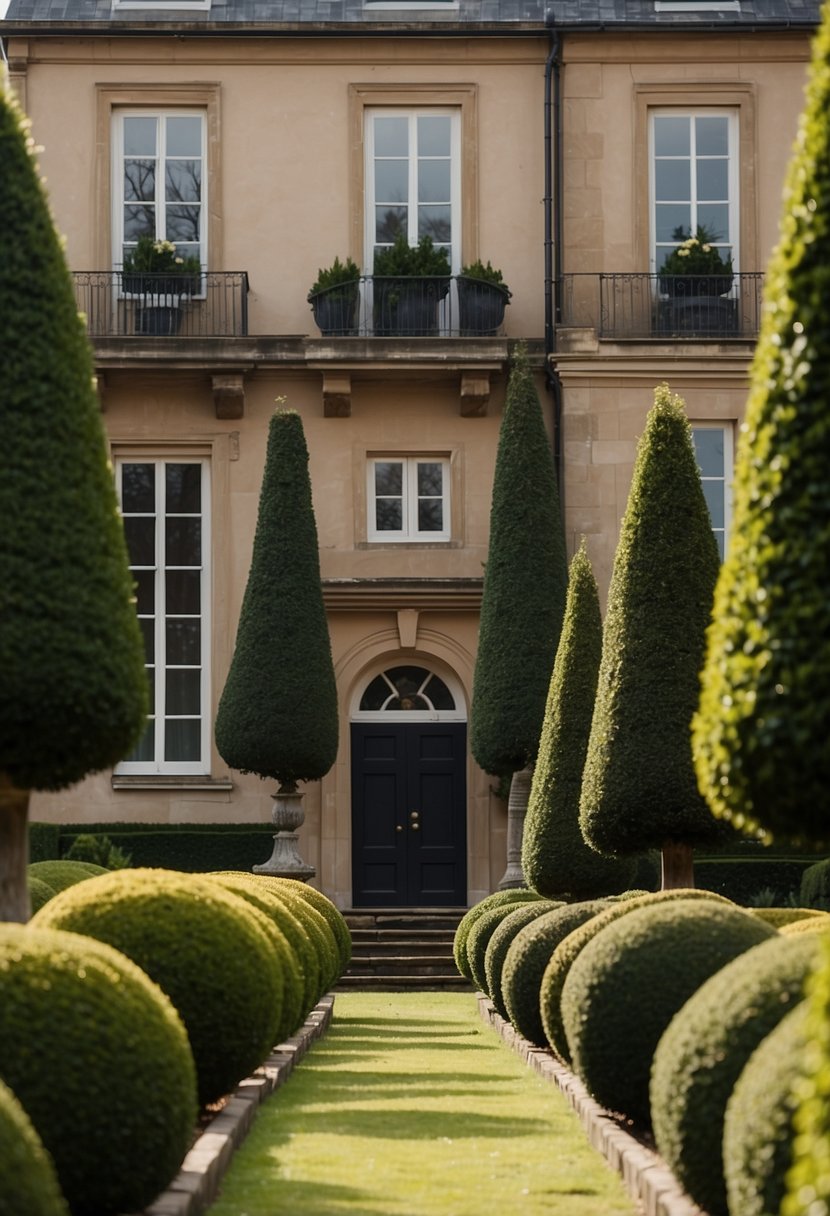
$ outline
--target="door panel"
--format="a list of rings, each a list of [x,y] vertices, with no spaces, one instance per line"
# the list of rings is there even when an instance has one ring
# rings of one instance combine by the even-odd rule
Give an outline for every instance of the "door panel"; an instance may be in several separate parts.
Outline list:
[[[466,727],[464,723],[361,723],[352,725],[353,903],[357,906],[464,906],[466,902]]]

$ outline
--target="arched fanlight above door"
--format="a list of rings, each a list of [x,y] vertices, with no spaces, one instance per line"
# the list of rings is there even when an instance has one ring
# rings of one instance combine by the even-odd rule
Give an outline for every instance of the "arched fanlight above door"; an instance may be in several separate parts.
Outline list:
[[[371,679],[365,687],[352,715],[353,719],[386,719],[467,720],[463,694],[455,679],[443,677],[423,666],[408,664],[387,667]]]

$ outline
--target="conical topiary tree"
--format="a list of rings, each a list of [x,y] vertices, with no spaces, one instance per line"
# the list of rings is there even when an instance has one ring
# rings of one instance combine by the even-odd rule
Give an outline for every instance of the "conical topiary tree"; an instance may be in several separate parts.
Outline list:
[[[639,445],[610,586],[597,695],[581,794],[580,821],[585,840],[598,851],[622,855],[660,848],[663,856],[663,888],[693,886],[692,846],[717,838],[718,826],[697,788],[692,760],[690,722],[697,702],[705,636],[719,561],[683,402],[663,384],[655,390],[655,400]]]
[[[585,844],[579,824],[580,791],[595,699],[602,648],[602,623],[597,586],[583,541],[571,564],[564,620],[549,689],[544,720],[524,828],[522,866],[527,885],[546,897],[583,900],[624,890],[634,873],[634,861],[604,857]]]
[[[822,27],[816,39],[804,113],[786,183],[780,241],[767,269],[761,334],[753,366],[750,393],[736,461],[733,519],[728,553],[717,586],[699,709],[692,729],[698,779],[714,814],[751,833],[760,829],[829,846],[830,835],[830,397],[830,14],[826,4]]]
[[[496,459],[490,521],[489,551],[485,573],[471,713],[471,749],[479,765],[490,774],[518,773],[535,763],[549,682],[563,617],[567,582],[567,561],[552,454],[525,348],[518,347],[511,370]],[[511,795],[508,829],[508,868],[500,886],[521,885],[520,852],[525,803]]]
[[[274,821],[278,829],[292,829],[303,821],[296,793],[297,782],[318,779],[327,773],[336,758],[338,739],[337,693],[320,578],[318,544],[308,471],[308,455],[300,415],[292,411],[277,411],[271,419],[251,565],[240,616],[234,655],[217,711],[215,734],[218,750],[230,767],[280,781],[280,799],[275,804]],[[276,850],[266,872],[308,873],[289,842],[288,850]],[[283,820],[289,804],[300,817],[295,824]]]
[[[148,691],[125,542],[95,393],[90,348],[75,303],[73,286],[31,150],[27,124],[0,77],[0,420],[0,449],[4,452],[0,493],[0,920],[28,920],[26,875],[28,791],[62,789],[122,758],[139,738],[146,723]]]

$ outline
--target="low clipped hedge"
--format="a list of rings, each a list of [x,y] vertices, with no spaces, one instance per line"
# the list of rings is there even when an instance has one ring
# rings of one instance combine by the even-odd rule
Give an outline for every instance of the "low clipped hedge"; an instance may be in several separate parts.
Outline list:
[[[472,981],[473,977],[469,967],[466,945],[469,934],[477,919],[492,908],[510,904],[517,904],[537,901],[544,898],[537,893],[525,888],[512,888],[493,893],[477,903],[462,917],[455,934],[453,947],[455,964],[459,972],[466,978]]]
[[[479,990],[488,994],[485,960],[487,950],[493,935],[501,923],[515,908],[516,904],[502,904],[487,911],[475,921],[467,938],[466,950],[468,963],[472,978]],[[554,902],[557,906],[561,906],[561,901],[543,901]],[[534,904],[541,901],[529,901]]]
[[[107,942],[136,962],[167,994],[184,1020],[197,1070],[199,1101],[206,1104],[225,1094],[262,1062],[274,1045],[281,1018],[282,975],[268,934],[269,923],[262,913],[208,878],[162,870],[118,870],[60,893],[40,910],[30,923],[35,926],[71,930]]]
[[[745,911],[706,900],[690,899],[651,904],[637,909],[607,925],[583,949],[571,967],[562,991],[561,1012],[574,1069],[600,1104],[649,1125],[649,1074],[657,1044],[677,1011],[711,975],[739,955],[773,936],[776,931]]]
[[[762,890],[769,888],[782,893],[798,892],[804,872],[812,863],[812,857],[785,856],[775,857],[750,855],[745,857],[723,856],[695,858],[695,882],[701,887],[719,893],[737,903],[747,905]],[[799,902],[806,902],[802,895]]]
[[[270,923],[269,935],[277,960],[282,982],[281,1018],[275,1030],[275,1041],[279,1041],[291,1035],[304,1021],[304,981],[297,958],[283,929],[284,909],[280,901],[266,891],[258,888],[251,877],[219,874],[210,877],[226,890],[250,903],[267,917]]]
[[[11,1090],[0,1081],[0,1189],[0,1216],[69,1216],[69,1208],[60,1190],[53,1162],[44,1148],[25,1111]]]
[[[536,1046],[547,1046],[547,1041],[540,1010],[540,993],[543,976],[554,950],[573,931],[594,917],[608,905],[602,900],[591,900],[563,906],[546,913],[519,932],[508,949],[502,972],[502,995],[509,1019],[517,1031]]]
[[[740,1075],[727,1105],[724,1123],[723,1154],[729,1216],[778,1216],[786,1191],[786,1175],[792,1161],[794,1136],[793,1117],[796,1106],[794,1083],[801,1070],[807,1035],[807,1005],[802,1000],[757,1047]]]
[[[534,920],[561,905],[558,901],[542,901],[518,905],[498,925],[491,938],[485,953],[485,971],[488,993],[496,1010],[504,1019],[510,1020],[502,993],[502,974],[504,962],[509,948],[518,932]]]
[[[107,873],[105,869],[92,863],[69,860],[33,862],[27,868],[27,876],[30,880],[36,878],[43,882],[56,893],[64,890],[76,884]]]
[[[732,961],[706,981],[678,1012],[657,1045],[652,1067],[650,1093],[652,1120],[657,1148],[685,1190],[711,1216],[727,1216],[727,1198],[722,1159],[723,1126],[727,1102],[752,1052],[802,998],[806,978],[820,954],[819,940],[814,934],[791,941],[778,934]]]
[[[544,972],[540,988],[540,1013],[547,1042],[563,1062],[570,1064],[571,1058],[561,1011],[562,991],[572,964],[595,935],[618,918],[643,907],[686,898],[708,900],[728,904],[724,897],[695,889],[676,889],[627,897],[628,893],[608,899],[612,906],[605,909],[569,934],[555,949]]]
[[[185,1030],[171,1002],[138,967],[112,947],[73,933],[7,924],[0,926],[0,1076],[19,1099],[56,1168],[59,1184],[75,1216],[103,1216],[143,1210],[174,1176],[188,1148],[197,1113],[195,1070]]]

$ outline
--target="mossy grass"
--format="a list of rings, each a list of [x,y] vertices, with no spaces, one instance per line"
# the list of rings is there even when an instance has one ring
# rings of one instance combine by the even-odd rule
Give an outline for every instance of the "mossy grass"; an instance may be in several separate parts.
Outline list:
[[[186,1027],[197,1070],[199,1099],[203,1104],[221,1097],[262,1062],[273,1046],[281,1017],[282,978],[269,935],[270,923],[262,913],[209,878],[170,871],[138,869],[114,871],[60,893],[42,908],[31,924],[85,934],[114,946],[138,964],[170,998]]]
[[[210,1216],[272,1216],[275,1211],[317,1216],[381,1213],[385,1216],[479,1216],[490,1209],[504,1216],[634,1216],[636,1207],[604,1160],[590,1147],[575,1115],[557,1089],[537,1076],[482,1023],[471,993],[343,993],[337,995],[332,1025],[327,1034],[304,1059],[287,1086],[262,1107],[251,1132],[235,1156]]]
[[[143,1210],[173,1177],[191,1142],[197,1112],[194,1064],[184,1027],[171,1002],[140,968],[112,947],[79,934],[6,924],[0,926],[0,1075],[20,1101],[54,1163],[61,1189],[74,1216],[106,1216]]]

